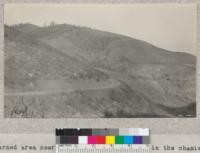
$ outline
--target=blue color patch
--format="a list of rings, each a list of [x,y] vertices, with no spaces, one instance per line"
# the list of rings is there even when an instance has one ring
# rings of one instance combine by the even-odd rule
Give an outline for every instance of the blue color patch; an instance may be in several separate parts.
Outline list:
[[[133,144],[133,136],[124,136],[124,144]]]
[[[143,138],[142,136],[135,136],[134,139],[134,143],[137,144],[142,144]]]

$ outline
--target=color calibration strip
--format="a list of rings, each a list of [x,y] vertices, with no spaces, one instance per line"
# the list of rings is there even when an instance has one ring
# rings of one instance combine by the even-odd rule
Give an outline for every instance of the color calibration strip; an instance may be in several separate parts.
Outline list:
[[[142,129],[144,128],[131,128],[127,129],[56,129],[56,144],[82,144],[86,145],[87,144],[109,144],[107,145],[116,144],[150,144],[149,130],[148,128]]]

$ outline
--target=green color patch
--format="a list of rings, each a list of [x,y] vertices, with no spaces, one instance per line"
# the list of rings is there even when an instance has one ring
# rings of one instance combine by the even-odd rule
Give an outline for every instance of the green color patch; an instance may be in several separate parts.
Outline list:
[[[123,144],[123,136],[116,136],[115,139],[115,144]]]

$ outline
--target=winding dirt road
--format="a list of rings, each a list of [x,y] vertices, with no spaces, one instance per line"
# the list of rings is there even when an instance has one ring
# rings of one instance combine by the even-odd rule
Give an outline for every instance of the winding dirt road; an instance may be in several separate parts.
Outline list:
[[[87,90],[96,90],[105,89],[114,88],[120,85],[120,84],[117,80],[111,79],[110,79],[106,82],[106,86],[105,83],[94,83],[89,85],[88,87],[80,83],[79,85],[75,84],[77,85],[69,84],[67,87],[67,84],[65,89],[56,89],[36,91],[24,92],[11,92],[13,93],[9,92],[3,94],[6,96],[24,96],[37,95],[41,95],[52,94],[61,93],[70,92],[78,90],[86,91]]]

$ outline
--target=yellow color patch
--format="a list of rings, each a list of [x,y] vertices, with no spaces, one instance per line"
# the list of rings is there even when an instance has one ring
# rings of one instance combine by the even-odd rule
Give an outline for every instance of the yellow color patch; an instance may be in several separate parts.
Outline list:
[[[106,144],[115,144],[115,136],[106,136]]]

